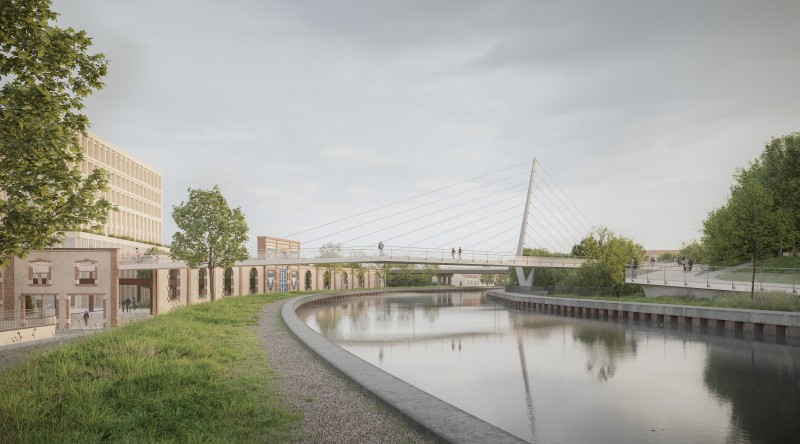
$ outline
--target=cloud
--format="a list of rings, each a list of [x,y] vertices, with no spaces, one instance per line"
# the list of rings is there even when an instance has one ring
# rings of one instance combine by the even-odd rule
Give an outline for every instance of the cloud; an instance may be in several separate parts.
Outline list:
[[[164,173],[166,209],[179,202],[186,188],[220,183],[230,200],[240,202],[250,222],[262,234],[285,234],[323,219],[332,220],[537,157],[594,223],[603,224],[650,247],[671,248],[692,237],[707,211],[724,199],[734,168],[757,156],[768,138],[798,130],[800,61],[795,52],[800,43],[795,21],[800,14],[800,2],[785,0],[762,5],[743,0],[700,2],[583,1],[554,3],[521,1],[272,1],[194,2],[192,9],[177,1],[101,2],[55,0],[63,23],[86,30],[112,62],[105,89],[86,100],[93,131]],[[166,238],[171,237],[169,211],[165,211]]]

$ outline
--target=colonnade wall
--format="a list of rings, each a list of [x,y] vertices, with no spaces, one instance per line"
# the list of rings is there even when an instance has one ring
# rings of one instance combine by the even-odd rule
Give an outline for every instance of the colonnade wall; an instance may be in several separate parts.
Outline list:
[[[333,290],[384,287],[384,281],[379,270],[372,268],[343,268],[319,267],[311,265],[295,265],[289,266],[265,265],[251,266],[237,265],[226,269],[220,268],[214,269],[214,299],[258,293],[270,293],[292,291],[312,291],[328,289]],[[174,268],[176,269],[152,269],[151,314],[163,314],[179,307],[211,301],[210,280],[206,276],[205,284],[201,285],[201,273],[208,275],[207,269]]]

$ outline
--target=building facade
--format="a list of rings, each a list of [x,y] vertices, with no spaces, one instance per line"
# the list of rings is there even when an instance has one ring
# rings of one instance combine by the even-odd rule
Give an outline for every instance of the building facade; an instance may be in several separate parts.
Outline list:
[[[56,329],[70,329],[73,325],[84,326],[83,314],[91,312],[92,328],[109,328],[117,325],[119,296],[118,291],[119,271],[118,252],[117,248],[97,249],[77,249],[59,248],[31,252],[26,259],[12,258],[7,266],[0,270],[0,281],[2,285],[0,292],[0,310],[3,322],[0,331],[29,331],[25,336],[42,332],[45,325],[54,325]]]
[[[63,246],[67,248],[119,248],[122,256],[134,257],[138,248],[141,253],[158,245],[162,251],[163,211],[163,183],[161,173],[117,147],[94,134],[89,133],[85,136],[79,136],[79,143],[83,151],[84,159],[79,167],[85,176],[97,168],[105,170],[108,181],[108,190],[102,196],[117,207],[118,211],[110,211],[107,222],[100,233],[77,232],[67,232]]]

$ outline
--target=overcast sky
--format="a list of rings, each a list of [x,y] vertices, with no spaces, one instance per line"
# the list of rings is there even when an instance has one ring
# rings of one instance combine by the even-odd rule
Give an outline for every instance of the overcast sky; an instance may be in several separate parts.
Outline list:
[[[591,225],[607,227],[652,249],[678,248],[682,242],[697,238],[707,211],[724,204],[734,170],[758,156],[771,137],[800,131],[800,1],[782,1],[502,1],[186,1],[55,0],[52,8],[61,14],[59,25],[85,29],[110,62],[105,88],[88,98],[86,112],[96,133],[161,172],[164,178],[164,242],[168,244],[175,229],[170,210],[187,198],[187,187],[208,188],[217,183],[232,206],[242,206],[254,239],[258,235],[283,236],[537,158]],[[423,233],[387,244],[436,247],[442,239],[425,242]],[[381,230],[352,244],[371,245],[392,235]],[[322,240],[342,242],[356,236],[345,233]],[[295,237],[310,246],[311,232]],[[507,171],[525,173],[529,165]],[[365,227],[361,234],[381,229]]]

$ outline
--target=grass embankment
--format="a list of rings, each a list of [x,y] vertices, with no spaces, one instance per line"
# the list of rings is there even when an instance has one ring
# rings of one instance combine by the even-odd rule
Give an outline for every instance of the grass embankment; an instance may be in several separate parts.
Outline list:
[[[268,303],[291,295],[279,294],[236,297],[189,307],[62,346],[34,357],[0,374],[0,442],[29,443],[72,442],[290,442],[300,435],[301,413],[288,410],[279,400],[276,376],[269,366],[254,329],[259,320],[261,308]]]
[[[789,311],[800,312],[800,297],[781,292],[756,292],[752,300],[749,293],[730,292],[710,299],[689,297],[690,296],[671,296],[647,297],[641,294],[617,297],[588,297],[569,295],[548,295],[554,297],[560,297],[574,299],[605,300],[619,302],[652,303],[661,304],[699,306],[758,310]]]

